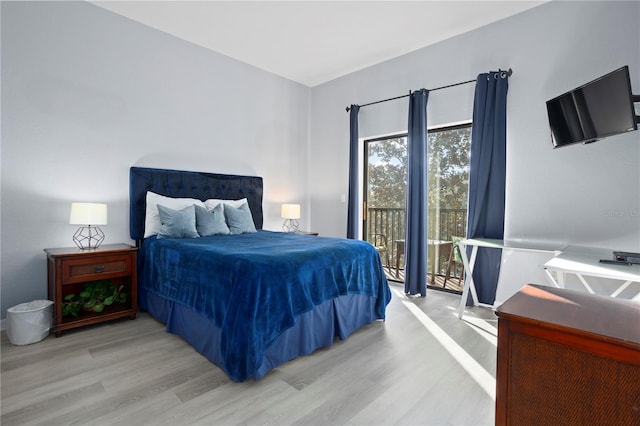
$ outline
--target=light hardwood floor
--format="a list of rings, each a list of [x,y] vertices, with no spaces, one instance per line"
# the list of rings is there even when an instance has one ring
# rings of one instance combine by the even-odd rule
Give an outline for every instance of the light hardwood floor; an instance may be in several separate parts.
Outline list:
[[[491,311],[481,308],[471,308],[461,322],[454,313],[460,296],[429,290],[427,298],[408,298],[393,284],[393,298],[387,310],[387,320],[369,325],[331,347],[291,361],[268,373],[262,380],[235,383],[178,337],[165,332],[162,324],[142,312],[135,321],[122,320],[65,332],[61,338],[50,336],[37,344],[12,347],[3,331],[1,353],[1,424],[5,426],[31,424],[54,425],[81,424],[110,425],[175,425],[288,424],[321,425],[335,424],[488,425],[494,423],[494,402],[496,350],[495,341],[496,318]]]

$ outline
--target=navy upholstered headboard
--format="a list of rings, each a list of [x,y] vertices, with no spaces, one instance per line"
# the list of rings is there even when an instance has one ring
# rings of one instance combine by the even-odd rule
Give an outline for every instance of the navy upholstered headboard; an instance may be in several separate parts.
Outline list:
[[[262,230],[263,222],[262,197],[263,193],[263,181],[260,177],[217,174],[198,172],[135,167],[130,167],[130,237],[136,241],[143,239],[144,233],[146,202],[146,192],[149,190],[158,194],[171,197],[180,197],[197,198],[203,201],[211,198],[224,199],[236,199],[247,198],[256,228]]]

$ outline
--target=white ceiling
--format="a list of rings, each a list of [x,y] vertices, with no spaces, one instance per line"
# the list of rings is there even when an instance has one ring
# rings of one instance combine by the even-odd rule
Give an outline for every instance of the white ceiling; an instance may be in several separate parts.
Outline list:
[[[314,86],[355,71],[505,18],[544,3],[543,1],[160,1],[91,1],[96,5],[175,36],[308,86]]]

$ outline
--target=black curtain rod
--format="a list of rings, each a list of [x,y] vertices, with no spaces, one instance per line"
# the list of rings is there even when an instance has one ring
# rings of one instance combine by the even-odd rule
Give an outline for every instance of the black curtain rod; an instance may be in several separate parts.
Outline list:
[[[411,92],[409,94],[405,95],[398,96],[382,100],[368,103],[361,105],[359,105],[361,108],[367,106],[385,102],[398,99],[404,98],[410,96]],[[433,89],[429,89],[430,92],[448,88],[461,85],[472,83],[478,81],[475,79],[466,81],[439,87]],[[505,76],[510,77],[514,71],[510,68],[506,71],[499,71],[505,74]],[[351,108],[347,106],[345,111],[349,112]]]

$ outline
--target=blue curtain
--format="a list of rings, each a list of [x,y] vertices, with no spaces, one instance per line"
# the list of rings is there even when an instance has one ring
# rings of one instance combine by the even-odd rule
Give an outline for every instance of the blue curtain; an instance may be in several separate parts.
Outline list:
[[[357,105],[350,105],[350,139],[349,162],[349,177],[348,200],[347,236],[350,239],[358,239],[358,194],[359,193],[358,184],[358,114],[360,107]]]
[[[508,78],[505,71],[478,74],[474,102],[470,161],[469,196],[467,238],[484,238],[503,239],[504,234],[506,164],[506,102],[508,86]],[[502,250],[498,249],[479,248],[476,260],[473,276],[480,303],[494,304],[500,268]]]
[[[426,296],[427,256],[427,170],[428,166],[427,155],[427,116],[426,111],[429,92],[425,88],[410,94],[410,98],[408,122],[408,176],[406,209],[405,262],[405,294]]]

